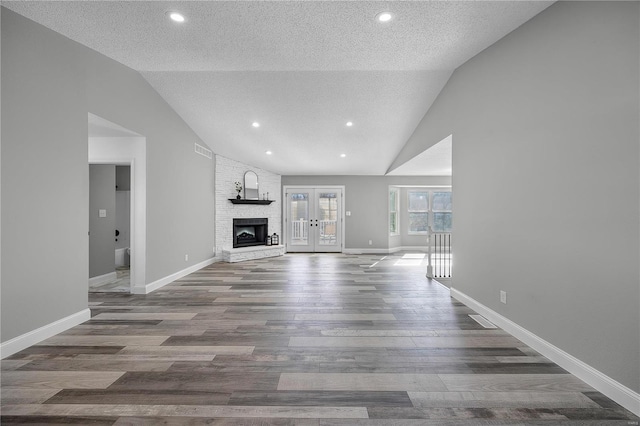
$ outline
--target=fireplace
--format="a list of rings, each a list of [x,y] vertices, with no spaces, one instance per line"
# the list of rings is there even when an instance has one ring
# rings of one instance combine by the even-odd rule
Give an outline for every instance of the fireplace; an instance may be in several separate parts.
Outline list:
[[[233,218],[233,247],[236,248],[261,245],[266,245],[266,238],[268,234],[268,218],[247,218],[237,219]]]

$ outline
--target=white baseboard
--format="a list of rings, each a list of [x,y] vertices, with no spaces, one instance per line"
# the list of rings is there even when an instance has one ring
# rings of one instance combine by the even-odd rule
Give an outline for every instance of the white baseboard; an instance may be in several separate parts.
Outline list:
[[[512,321],[454,288],[450,288],[451,296],[485,317],[492,322],[571,373],[600,392],[632,412],[636,415],[640,415],[640,394],[636,392],[573,356],[520,326]]]
[[[89,286],[98,286],[104,283],[106,283],[114,280],[117,279],[117,275],[116,271],[114,271],[109,273],[94,277],[89,278]]]
[[[147,294],[189,274],[205,267],[221,260],[217,257],[213,257],[206,260],[174,273],[165,277],[143,286],[135,286],[131,289],[133,294]]]
[[[76,313],[14,338],[0,344],[0,358],[5,358],[31,346],[89,320],[91,317],[90,309],[86,308]]]

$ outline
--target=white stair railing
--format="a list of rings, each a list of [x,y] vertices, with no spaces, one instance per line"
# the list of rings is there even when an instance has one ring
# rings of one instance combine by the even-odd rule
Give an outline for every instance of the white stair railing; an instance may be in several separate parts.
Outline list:
[[[427,235],[428,261],[426,277],[431,278],[451,278],[452,266],[452,253],[451,249],[452,239],[452,234],[443,232],[434,232],[431,226],[429,225]]]

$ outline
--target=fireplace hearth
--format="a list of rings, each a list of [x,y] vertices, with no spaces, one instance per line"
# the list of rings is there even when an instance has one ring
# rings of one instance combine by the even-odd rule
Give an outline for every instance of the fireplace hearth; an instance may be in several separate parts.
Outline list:
[[[247,218],[237,219],[233,218],[233,247],[236,248],[252,246],[265,245],[268,232],[268,218]]]

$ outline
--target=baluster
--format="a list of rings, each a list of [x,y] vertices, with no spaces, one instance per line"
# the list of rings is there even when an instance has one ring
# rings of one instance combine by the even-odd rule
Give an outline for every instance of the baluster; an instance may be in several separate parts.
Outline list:
[[[435,265],[436,271],[434,276],[439,277],[439,235],[435,233],[435,243],[434,241],[435,247],[434,246],[435,256]]]
[[[427,249],[428,263],[426,277],[429,278],[434,278],[433,271],[432,259],[431,258],[432,254],[431,239],[433,231],[432,230],[431,226],[429,224],[427,231]]]
[[[437,278],[439,275],[439,238],[438,234],[434,234],[434,248],[435,270],[435,274],[434,274]]]
[[[440,240],[440,270],[438,273],[438,277],[442,278],[443,268],[442,261],[444,260],[442,256],[443,250],[442,246],[444,243],[444,241],[442,241],[442,234],[440,234],[438,240]]]
[[[438,236],[435,232],[433,236],[434,240],[434,277],[438,277]]]
[[[440,272],[438,275],[441,279],[444,275],[444,263],[443,265],[444,259],[443,255],[444,251],[444,243],[443,236],[444,235],[440,234]]]
[[[451,275],[451,234],[448,234],[448,276],[450,279]]]

